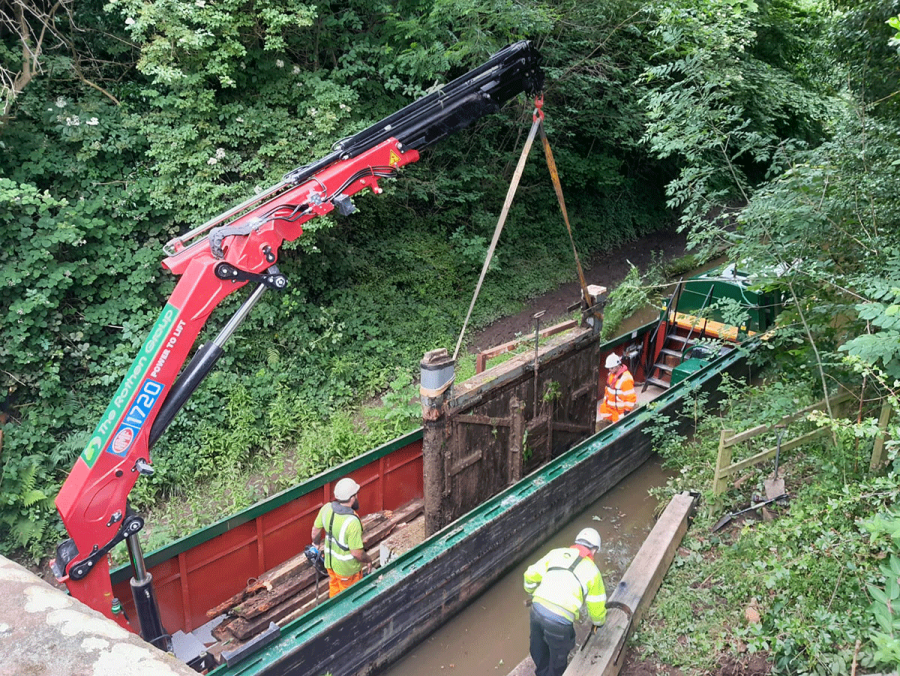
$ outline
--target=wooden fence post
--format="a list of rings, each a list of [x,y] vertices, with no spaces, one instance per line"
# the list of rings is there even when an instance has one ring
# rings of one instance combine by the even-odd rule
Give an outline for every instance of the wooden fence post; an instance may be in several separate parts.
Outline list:
[[[870,463],[870,471],[874,471],[880,467],[884,461],[884,447],[886,436],[886,429],[892,414],[892,409],[889,402],[885,401],[882,407],[878,423],[879,431],[876,436]]]
[[[716,465],[712,486],[714,495],[718,496],[726,491],[728,482],[727,479],[728,475],[723,472],[731,463],[732,456],[731,446],[727,444],[728,438],[734,434],[734,430],[724,429],[720,431],[720,439]]]

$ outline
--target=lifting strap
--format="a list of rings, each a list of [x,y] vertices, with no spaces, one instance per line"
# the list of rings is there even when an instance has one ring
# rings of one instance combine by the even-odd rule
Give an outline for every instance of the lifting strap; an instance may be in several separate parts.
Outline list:
[[[582,296],[584,303],[589,304],[592,302],[591,298],[588,292],[587,285],[573,237],[572,230],[568,217],[558,173],[549,142],[542,123],[540,129],[541,137],[548,169],[550,173],[552,182],[559,202],[563,218],[566,225],[573,251],[577,272],[582,290]]]
[[[459,337],[456,346],[453,356],[453,361],[457,358],[462,341],[478,295],[490,263],[504,225],[514,196],[521,178],[528,155],[538,128],[541,124],[541,117],[537,116],[537,108],[533,117],[533,124],[522,151],[504,202],[484,264]]]
[[[575,572],[575,570],[581,562],[582,557],[578,553],[569,567],[559,566],[553,566],[549,567],[547,572],[559,570],[562,571],[567,571],[571,573],[578,583],[582,591],[583,595],[587,595],[587,589],[584,582],[579,578]]]
[[[542,124],[544,116],[542,109],[543,95],[536,97],[532,126],[522,151],[510,185],[482,268],[481,273],[453,354],[453,361],[457,359],[464,335],[487,271],[489,267],[521,177],[537,131],[540,130],[546,161],[569,235],[574,254],[577,271],[582,289],[583,301],[585,308],[592,302],[588,293],[586,282],[575,245],[570,223],[568,218],[557,169],[547,137]]]
[[[339,539],[339,538],[333,535],[333,527],[335,515],[334,503],[332,503],[331,508],[332,512],[329,527],[325,529],[326,535],[326,541],[329,537],[341,549],[345,551],[351,551],[349,547],[344,545]],[[329,561],[333,561],[333,559],[331,547],[328,547]],[[358,515],[354,513],[355,518],[360,521],[360,525],[362,528],[362,522]],[[325,568],[330,568],[327,564]]]

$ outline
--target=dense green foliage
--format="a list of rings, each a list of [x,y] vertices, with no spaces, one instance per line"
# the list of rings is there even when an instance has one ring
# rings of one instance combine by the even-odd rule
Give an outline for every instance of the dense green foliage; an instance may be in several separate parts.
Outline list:
[[[692,625],[704,636],[693,653],[666,633],[642,635],[641,642],[681,668],[710,669],[718,653],[736,647],[767,652],[778,673],[842,673],[859,637],[865,665],[890,665],[900,652],[892,579],[899,568],[896,467],[869,474],[865,457],[879,403],[895,400],[900,367],[900,143],[900,1],[818,3],[801,0],[620,0],[599,4],[525,0],[428,0],[320,2],[121,0],[44,4],[0,0],[0,379],[4,433],[0,477],[0,552],[24,548],[37,558],[62,534],[51,500],[172,289],[175,280],[159,268],[162,244],[277,181],[283,173],[325,154],[334,142],[390,114],[423,93],[479,64],[500,47],[520,38],[534,39],[545,58],[547,129],[560,170],[578,249],[584,257],[679,221],[701,255],[728,245],[734,258],[752,260],[760,286],[780,289],[788,300],[777,334],[763,350],[791,389],[775,383],[745,411],[738,402],[707,422],[711,439],[724,424],[753,426],[844,385],[859,395],[856,425],[835,431],[837,445],[817,447],[797,461],[797,475],[808,482],[784,520],[750,529],[732,543],[697,536],[675,568],[689,586],[714,557],[716,585],[690,587],[704,613],[678,597],[659,612],[684,635]],[[193,488],[201,482],[235,508],[416,425],[414,371],[423,351],[454,344],[533,110],[521,100],[435,147],[378,195],[357,198],[358,214],[312,220],[296,243],[283,247],[278,264],[291,281],[287,292],[267,294],[154,451],[155,476],[138,483],[132,502],[146,510],[167,494],[213,505]],[[571,253],[546,170],[536,153],[529,164],[474,317],[477,328],[573,274]],[[709,448],[667,444],[685,487],[708,481]],[[715,633],[741,624],[712,598],[720,590],[733,607],[755,597],[765,616],[760,626]],[[176,509],[154,536],[159,541],[200,524]],[[622,310],[649,296],[633,274],[615,295]],[[355,415],[353,407],[380,394],[388,405],[377,414]],[[231,296],[209,322],[213,334],[241,300]]]
[[[898,234],[897,73],[900,60],[888,44],[892,33],[886,22],[897,10],[897,3],[851,5],[824,21],[811,13],[804,22],[779,25],[801,41],[813,41],[823,54],[815,60],[792,49],[790,36],[765,45],[788,49],[794,58],[769,61],[781,74],[758,81],[749,59],[761,56],[757,28],[742,36],[750,41],[736,53],[716,54],[738,68],[742,85],[721,88],[722,69],[698,70],[703,79],[694,87],[684,78],[668,90],[664,131],[651,129],[650,139],[663,154],[687,140],[686,163],[669,189],[672,202],[685,205],[683,216],[698,246],[729,243],[734,259],[752,261],[761,286],[782,289],[788,300],[778,333],[764,348],[778,368],[767,388],[738,395],[715,416],[697,415],[702,427],[691,444],[663,434],[660,449],[680,474],[669,488],[710,489],[720,429],[740,430],[771,422],[844,385],[856,395],[852,408],[833,424],[830,443],[807,447],[787,464],[792,503],[771,523],[746,522],[743,528],[710,535],[709,528],[722,512],[708,509],[677,558],[648,626],[636,640],[643,654],[694,673],[719,668],[726,671],[762,652],[778,674],[845,674],[855,668],[894,669],[900,652],[900,626],[892,608],[900,594],[892,578],[896,561],[897,445],[888,441],[889,461],[884,472],[870,472],[868,463],[881,402],[897,406],[898,355]],[[769,99],[762,113],[777,120],[771,97],[805,107],[805,121],[776,144],[766,121],[745,106]],[[727,494],[723,511],[746,505],[753,492],[761,493],[764,468],[748,473],[757,480]],[[725,40],[718,24],[735,22],[735,13],[702,24]],[[699,114],[677,113],[686,87]],[[729,218],[700,218],[731,199]],[[767,90],[788,72],[801,90],[787,85]],[[755,88],[751,97],[734,97],[750,84]],[[774,3],[755,15],[774,17]],[[687,74],[695,62],[689,59],[679,72]],[[754,27],[751,20],[737,23],[745,29]],[[762,618],[757,624],[746,619],[756,613]],[[896,440],[896,422],[887,431]]]
[[[99,417],[173,286],[175,280],[158,267],[163,243],[279,179],[284,172],[327,153],[333,142],[395,111],[433,86],[469,69],[512,40],[530,36],[541,42],[550,79],[547,93],[548,127],[565,181],[579,249],[586,253],[626,241],[663,224],[661,185],[638,142],[642,125],[630,84],[645,66],[640,51],[628,47],[640,34],[618,28],[633,9],[628,3],[567,14],[578,26],[560,33],[562,11],[554,5],[456,2],[396,3],[120,2],[63,9],[67,23],[33,9],[26,32],[12,4],[0,3],[11,30],[3,34],[2,82],[31,73],[5,92],[10,112],[0,129],[1,276],[4,281],[0,343],[6,422],[0,516],[4,548],[26,545],[36,554],[59,536],[51,500],[85,433]],[[452,343],[460,327],[531,111],[530,102],[517,102],[438,146],[386,187],[385,195],[359,197],[356,215],[312,220],[297,243],[283,248],[279,264],[291,282],[287,292],[265,296],[216,367],[154,450],[155,475],[131,495],[138,507],[231,469],[252,467],[255,454],[289,453],[305,446],[304,436],[342,409],[385,390],[400,374],[411,374],[424,351]],[[476,328],[509,311],[511,305],[573,276],[573,264],[547,173],[534,153],[472,323]],[[20,55],[18,38],[35,42],[42,26],[60,42],[42,42],[41,72]],[[214,333],[241,299],[232,296],[222,306],[207,329]],[[338,437],[321,462],[353,452]],[[600,33],[609,47],[593,45]]]
[[[705,507],[701,510],[635,643],[641,655],[654,655],[667,665],[702,673],[718,666],[732,668],[760,652],[772,661],[774,674],[850,674],[852,664],[873,669],[895,666],[900,643],[891,604],[900,596],[894,572],[898,534],[896,506],[900,493],[899,467],[895,447],[885,474],[870,474],[869,460],[877,427],[871,417],[854,426],[839,420],[834,424],[832,443],[815,442],[781,456],[779,473],[787,482],[790,504],[770,505],[776,519],[767,521],[751,516],[736,517],[716,531],[721,516],[746,504],[750,495],[764,495],[763,479],[772,475],[770,462],[743,471],[740,487],[729,490],[718,508],[710,492],[720,429],[744,430],[762,424],[774,425],[780,418],[812,403],[810,381],[797,380],[789,386],[778,380],[752,388],[732,382],[722,388],[729,398],[713,413],[700,398],[688,410],[700,424],[691,440],[661,434],[659,449],[677,475],[658,495],[667,499],[677,491],[703,489]],[[827,421],[823,415],[795,421],[783,431],[787,441]],[[738,449],[735,461],[776,445],[778,433],[774,428],[748,448]],[[678,641],[683,634],[693,637],[690,641]],[[898,427],[892,423],[889,433],[896,434]]]
[[[680,209],[682,222],[692,228],[695,242],[714,248],[731,241],[718,230],[709,230],[709,222],[723,226],[728,222],[718,211],[745,202],[762,179],[779,168],[784,152],[821,139],[824,120],[829,110],[828,94],[808,69],[817,65],[802,56],[816,45],[816,32],[822,30],[822,18],[801,4],[776,0],[739,2],[727,0],[698,3],[675,1],[650,4],[655,26],[649,35],[657,51],[642,78],[647,82],[646,106],[649,120],[644,139],[658,157],[676,159],[677,175],[667,186],[670,206]]]
[[[624,280],[613,290],[608,294],[608,303],[604,311],[604,321],[601,333],[601,339],[608,340],[619,335],[622,322],[639,310],[652,303],[659,294],[654,292],[656,288],[651,277],[657,270],[650,270],[643,278],[638,268],[632,265]]]

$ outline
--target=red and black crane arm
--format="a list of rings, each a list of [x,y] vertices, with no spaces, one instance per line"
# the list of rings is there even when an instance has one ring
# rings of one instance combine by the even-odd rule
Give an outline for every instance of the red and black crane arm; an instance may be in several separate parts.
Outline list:
[[[56,505],[70,537],[58,546],[52,570],[76,598],[124,624],[112,610],[112,594],[107,553],[125,537],[139,549],[131,551],[137,579],[146,575],[136,536],[144,521],[127,507],[127,498],[139,475],[153,473],[149,451],[222,354],[224,344],[267,288],[283,289],[288,283],[276,266],[281,243],[301,237],[303,223],[335,210],[344,215],[356,210],[350,198],[366,188],[380,194],[379,179],[393,177],[401,167],[419,160],[419,151],[495,111],[519,93],[537,94],[544,84],[539,55],[530,42],[522,41],[500,51],[484,64],[368,128],[334,145],[331,154],[286,174],[279,183],[166,245],[163,266],[180,279],[57,497]],[[256,287],[214,340],[201,346],[183,371],[182,367],[207,319],[223,299],[249,283]],[[139,609],[143,638],[156,643],[162,628],[146,630],[146,619]]]

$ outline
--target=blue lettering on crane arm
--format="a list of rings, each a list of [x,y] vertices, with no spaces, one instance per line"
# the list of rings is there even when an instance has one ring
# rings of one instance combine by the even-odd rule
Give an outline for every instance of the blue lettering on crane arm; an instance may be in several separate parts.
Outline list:
[[[112,439],[110,435],[114,425],[123,415],[126,407],[140,384],[145,385],[144,379],[150,369],[153,356],[161,349],[164,338],[169,334],[178,316],[179,309],[171,303],[167,303],[119,387],[113,399],[108,406],[80,457],[89,468],[93,467],[103,450]],[[128,432],[124,432],[120,444],[125,443]]]
[[[156,402],[165,388],[162,384],[147,378],[107,449],[107,452],[120,457],[125,457],[134,440],[148,418]]]

